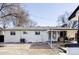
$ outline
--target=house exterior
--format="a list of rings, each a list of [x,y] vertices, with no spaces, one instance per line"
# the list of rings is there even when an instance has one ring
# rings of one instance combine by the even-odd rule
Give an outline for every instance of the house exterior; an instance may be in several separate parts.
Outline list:
[[[49,26],[43,27],[37,26],[35,27],[29,27],[25,28],[23,27],[19,27],[4,29],[0,28],[0,39],[1,41],[0,42],[23,42],[21,41],[28,42],[52,42],[50,43],[55,42],[57,42],[59,37],[60,37],[60,33],[63,32],[61,33],[65,33],[68,38],[69,39],[73,38],[73,40],[76,40],[76,37],[78,28],[72,28],[68,27],[70,28],[66,27],[47,27]],[[68,20],[71,21],[77,21],[78,23],[79,17],[79,5],[69,17]]]
[[[25,42],[44,42],[48,41],[48,35],[46,29],[47,28],[37,27],[31,27],[27,28],[18,27],[11,29],[7,29],[3,30],[4,32],[4,42],[21,42],[21,41],[23,38]]]
[[[73,33],[77,31],[77,29],[72,29],[68,28],[64,27],[42,27],[36,26],[38,27],[28,27],[26,28],[22,27],[18,27],[5,29],[1,29],[0,39],[1,38],[0,40],[3,40],[0,42],[26,42],[24,43],[29,42],[50,42],[48,43],[57,42],[58,41],[58,37],[59,37],[61,32],[65,31],[67,35],[68,38],[75,38],[75,34]],[[72,33],[71,31],[72,30]],[[74,32],[73,32],[73,31],[74,31]]]

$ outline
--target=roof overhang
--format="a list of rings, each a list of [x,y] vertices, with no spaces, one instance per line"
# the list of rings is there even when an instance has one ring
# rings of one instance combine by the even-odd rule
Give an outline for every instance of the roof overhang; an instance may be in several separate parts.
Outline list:
[[[70,20],[77,15],[76,14],[76,13],[79,9],[79,4],[78,6],[68,18],[68,20]]]

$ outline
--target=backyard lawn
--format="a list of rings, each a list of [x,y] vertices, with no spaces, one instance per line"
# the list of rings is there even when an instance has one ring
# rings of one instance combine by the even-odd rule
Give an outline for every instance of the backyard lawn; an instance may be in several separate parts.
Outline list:
[[[28,44],[0,44],[0,55],[58,55],[59,53],[58,54],[58,49],[55,48],[51,49],[48,45],[47,46],[45,42],[45,44],[38,43],[40,44],[36,43],[32,43]]]

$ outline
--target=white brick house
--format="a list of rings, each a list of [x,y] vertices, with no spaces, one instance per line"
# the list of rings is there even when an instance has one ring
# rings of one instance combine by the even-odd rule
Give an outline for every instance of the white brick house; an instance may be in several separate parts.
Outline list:
[[[38,28],[33,28],[35,27],[30,28],[26,28],[18,27],[17,28],[9,29],[5,29],[4,32],[4,42],[20,42],[20,39],[25,39],[25,42],[43,42],[48,41],[48,35],[46,29]]]
[[[1,39],[0,40],[3,40],[1,42],[21,42],[21,41],[23,39],[25,42],[48,42],[51,41],[52,42],[52,41],[55,42],[58,41],[58,37],[60,36],[60,33],[61,31],[66,31],[67,35],[68,38],[73,38],[74,37],[75,38],[75,32],[76,32],[76,29],[69,29],[69,28],[65,28],[65,27],[39,27],[38,25],[37,27],[27,27],[27,28],[23,28],[23,27],[15,27],[15,28],[2,29],[0,30],[1,34],[0,34],[1,37],[0,37]],[[1,38],[3,36],[3,38]],[[73,31],[71,32],[71,31]],[[1,35],[3,35],[1,36]],[[72,34],[71,33],[72,33]]]

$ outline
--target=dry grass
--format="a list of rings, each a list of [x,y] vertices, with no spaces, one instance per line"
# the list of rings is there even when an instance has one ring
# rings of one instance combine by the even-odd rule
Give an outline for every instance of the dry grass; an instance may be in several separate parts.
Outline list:
[[[58,53],[57,54],[56,49],[31,49],[33,48],[30,49],[31,44],[3,44],[3,47],[0,47],[0,55],[57,55]]]

